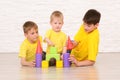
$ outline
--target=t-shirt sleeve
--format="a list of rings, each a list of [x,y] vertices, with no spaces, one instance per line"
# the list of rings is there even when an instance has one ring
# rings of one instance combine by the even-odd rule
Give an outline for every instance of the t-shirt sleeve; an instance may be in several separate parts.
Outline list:
[[[98,37],[94,37],[93,39],[93,37],[89,39],[88,46],[88,60],[96,61],[94,60],[96,60],[96,58],[98,51]]]
[[[50,36],[51,30],[48,30],[45,34],[45,38],[49,38]]]
[[[39,36],[40,43],[42,44],[43,40],[42,42],[42,36]]]

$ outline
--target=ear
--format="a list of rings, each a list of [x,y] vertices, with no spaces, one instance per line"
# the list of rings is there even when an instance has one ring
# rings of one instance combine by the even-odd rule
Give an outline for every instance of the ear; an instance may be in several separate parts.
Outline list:
[[[96,28],[99,26],[99,23],[97,23],[95,24]]]
[[[27,33],[24,33],[24,36],[27,37]]]
[[[64,24],[64,23],[65,22],[61,23]]]
[[[50,23],[51,26],[52,24],[52,22],[48,22]]]

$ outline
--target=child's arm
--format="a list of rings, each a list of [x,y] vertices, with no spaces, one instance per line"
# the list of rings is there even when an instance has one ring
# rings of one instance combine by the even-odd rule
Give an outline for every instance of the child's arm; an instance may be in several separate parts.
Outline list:
[[[45,38],[44,41],[47,42],[48,45],[53,46],[54,46],[54,43],[47,38]]]
[[[65,46],[64,45],[62,53],[60,57],[62,60],[63,58],[63,54],[67,52],[67,47]]]
[[[24,66],[35,67],[35,61],[31,61],[31,62],[26,61],[26,59],[25,58],[21,58],[21,65]]]
[[[90,66],[94,65],[95,61],[88,60],[78,61],[73,57],[75,56],[72,56],[68,59],[77,66],[79,67],[86,66]]]
[[[72,41],[73,45],[72,47],[75,48],[79,43],[75,41]]]
[[[67,51],[67,47],[65,45],[63,48],[62,54],[66,53]]]

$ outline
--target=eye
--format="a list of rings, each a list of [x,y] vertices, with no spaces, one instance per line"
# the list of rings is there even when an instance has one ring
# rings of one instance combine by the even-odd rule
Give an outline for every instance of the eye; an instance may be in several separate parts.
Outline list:
[[[53,23],[56,24],[57,24],[57,22]]]
[[[34,35],[34,32],[30,33],[33,35]]]
[[[91,27],[89,24],[88,27]]]
[[[63,23],[58,23],[61,24]]]
[[[38,33],[38,31],[35,32]]]

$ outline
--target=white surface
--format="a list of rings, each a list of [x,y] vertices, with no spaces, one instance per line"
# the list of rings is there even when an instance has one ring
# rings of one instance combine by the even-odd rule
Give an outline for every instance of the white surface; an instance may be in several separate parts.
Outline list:
[[[101,12],[102,15],[99,28],[100,30],[101,38],[100,43],[99,52],[119,52],[120,50],[120,32],[119,34],[120,29],[119,24],[120,26],[120,0],[1,0],[0,3],[0,52],[19,52],[19,47],[24,38],[22,27],[23,23],[28,20],[31,20],[37,23],[39,27],[39,31],[40,35],[44,36],[46,30],[50,28],[49,21],[50,14],[55,10],[59,10],[64,14],[65,20],[64,18],[65,23],[62,29],[63,31],[73,39],[73,37],[79,28],[82,22],[82,19],[84,15],[87,10],[92,8],[96,9]]]
[[[22,67],[21,68],[20,63],[18,59],[17,54],[9,54],[5,53],[7,54],[0,54],[0,80],[120,80],[120,62],[119,64],[120,58],[119,59],[120,54],[118,53],[102,53],[97,56],[97,60],[95,65],[94,66],[84,67],[78,67],[62,68],[51,67],[47,68],[38,68]]]

